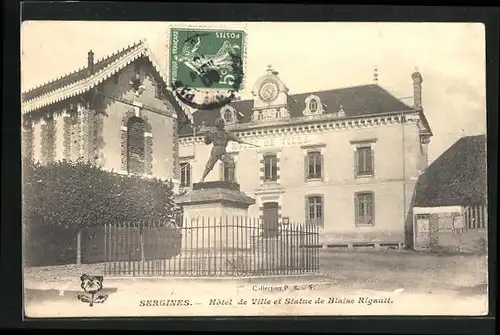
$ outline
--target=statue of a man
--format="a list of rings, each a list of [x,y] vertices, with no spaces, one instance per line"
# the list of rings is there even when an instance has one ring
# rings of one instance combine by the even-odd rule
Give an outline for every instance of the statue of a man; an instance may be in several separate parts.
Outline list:
[[[231,141],[242,143],[242,141],[235,135],[225,129],[225,121],[221,118],[217,118],[215,122],[215,128],[207,131],[204,136],[204,141],[206,145],[213,144],[210,157],[206,164],[205,170],[201,179],[201,182],[204,182],[205,178],[211,171],[219,159],[230,169],[234,169],[234,163],[231,157],[227,154],[226,150],[227,144]]]

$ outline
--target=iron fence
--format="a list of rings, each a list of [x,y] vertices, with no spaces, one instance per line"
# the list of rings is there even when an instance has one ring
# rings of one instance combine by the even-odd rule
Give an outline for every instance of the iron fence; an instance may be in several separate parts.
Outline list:
[[[316,226],[297,224],[280,226],[245,217],[233,217],[231,218],[202,218],[195,220],[184,220],[182,227],[143,227],[133,224],[106,224],[104,231],[105,275],[116,276],[249,276],[312,273],[319,271],[319,232]]]

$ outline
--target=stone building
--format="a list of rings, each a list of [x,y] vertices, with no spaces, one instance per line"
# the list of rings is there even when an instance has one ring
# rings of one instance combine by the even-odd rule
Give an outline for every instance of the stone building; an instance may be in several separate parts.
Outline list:
[[[23,93],[22,98],[22,153],[24,158],[31,158],[44,164],[63,159],[73,161],[80,159],[96,164],[107,170],[125,174],[132,174],[177,180],[179,179],[177,115],[183,113],[173,96],[166,88],[166,76],[153,57],[144,40],[140,41],[99,60],[95,60],[93,51],[89,51],[87,65],[82,68]]]
[[[236,101],[219,109],[198,111],[193,114],[195,127],[187,126],[180,129],[180,169],[181,187],[190,188],[201,176],[211,148],[203,143],[203,138],[197,132],[197,125],[212,125],[217,116],[226,119],[227,127],[248,144],[229,143],[228,150],[237,165],[233,173],[220,163],[205,180],[233,179],[240,184],[242,191],[257,200],[249,209],[250,215],[275,222],[279,225],[291,222],[319,225],[322,244],[338,247],[350,247],[360,245],[394,245],[400,247],[411,240],[411,205],[418,176],[427,166],[427,147],[432,134],[422,107],[422,76],[417,71],[411,75],[415,98],[413,106],[405,104],[376,83],[353,87],[295,94],[291,94],[277,71],[270,68],[257,81],[253,87],[253,99]]]

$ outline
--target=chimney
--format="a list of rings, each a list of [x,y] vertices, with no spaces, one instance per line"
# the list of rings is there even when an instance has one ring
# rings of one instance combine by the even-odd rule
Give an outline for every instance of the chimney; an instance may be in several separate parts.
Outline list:
[[[92,50],[91,49],[88,53],[88,74],[89,76],[93,74],[94,72],[94,54]]]
[[[412,75],[413,82],[413,86],[414,94],[413,92],[414,100],[414,107],[418,108],[422,108],[422,85],[423,79],[420,73],[419,71],[418,73],[418,68],[415,68],[415,72]]]

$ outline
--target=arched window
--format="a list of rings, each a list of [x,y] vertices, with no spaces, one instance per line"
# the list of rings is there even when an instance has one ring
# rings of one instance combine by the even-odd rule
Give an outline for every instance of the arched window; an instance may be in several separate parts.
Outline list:
[[[145,123],[140,117],[133,116],[128,120],[127,127],[127,167],[128,173],[141,174],[145,172]]]
[[[311,99],[313,100],[310,100],[309,105],[309,111],[312,113],[316,112],[318,108],[318,103],[315,99]]]

